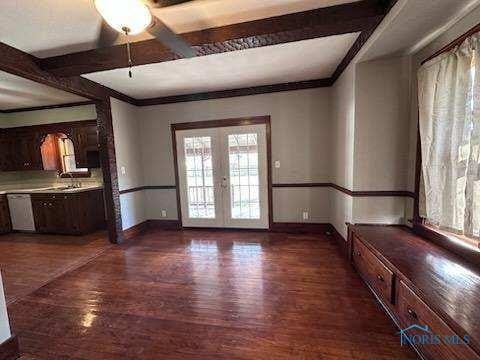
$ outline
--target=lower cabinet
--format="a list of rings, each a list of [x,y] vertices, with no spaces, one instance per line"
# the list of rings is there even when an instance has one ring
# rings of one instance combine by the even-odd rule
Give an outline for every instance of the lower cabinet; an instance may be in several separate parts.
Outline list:
[[[95,190],[76,193],[64,194],[31,194],[32,205],[34,216],[36,231],[42,233],[79,235],[86,234],[95,231],[103,225],[105,217],[104,213],[103,190]]]
[[[9,208],[7,198],[5,195],[0,195],[0,234],[3,234],[11,232],[11,222]]]
[[[411,345],[425,359],[449,359],[479,360],[480,356],[467,344],[470,340],[464,341],[465,334],[458,334],[442,320],[432,308],[419,296],[415,292],[407,283],[406,277],[395,269],[385,264],[355,233],[350,233],[351,259],[357,271],[398,326],[402,329],[399,338],[399,344],[402,340],[405,347]]]

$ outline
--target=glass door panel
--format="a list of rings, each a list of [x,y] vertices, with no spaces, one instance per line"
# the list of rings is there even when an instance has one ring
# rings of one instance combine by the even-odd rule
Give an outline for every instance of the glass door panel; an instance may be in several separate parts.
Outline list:
[[[177,159],[179,178],[182,221],[183,226],[190,227],[213,227],[222,226],[223,222],[223,216],[218,204],[221,206],[221,189],[217,180],[216,182],[216,172],[219,167],[220,160],[217,154],[218,138],[216,129],[202,129],[198,130],[188,130],[176,132],[177,148]]]
[[[188,206],[188,214],[191,219],[204,218],[211,219],[215,218],[215,199],[213,181],[212,146],[212,141],[211,137],[206,136],[204,137],[185,137],[184,142],[185,159],[187,180]]]

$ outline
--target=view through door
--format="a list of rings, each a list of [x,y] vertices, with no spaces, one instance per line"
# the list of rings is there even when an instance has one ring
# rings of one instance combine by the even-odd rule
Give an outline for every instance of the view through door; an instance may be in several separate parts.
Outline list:
[[[180,199],[183,226],[187,227],[252,228],[265,229],[269,227],[268,200],[268,172],[267,155],[266,124],[259,125],[235,126],[201,129],[179,130],[175,132],[176,136]]]

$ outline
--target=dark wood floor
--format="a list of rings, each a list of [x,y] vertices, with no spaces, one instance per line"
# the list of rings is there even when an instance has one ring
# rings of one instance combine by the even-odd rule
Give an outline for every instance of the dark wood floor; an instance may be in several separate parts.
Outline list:
[[[319,236],[240,232],[165,231],[143,236],[125,245],[109,249],[77,269],[70,271],[34,292],[11,304],[9,310],[14,331],[18,334],[24,358],[61,359],[352,359],[414,359],[416,355],[408,348],[400,348],[397,330],[380,308],[353,269],[339,254],[333,240]]]
[[[14,233],[0,236],[0,264],[5,290],[7,304],[25,296],[57,277],[70,270],[78,267],[112,246],[108,241],[107,232],[99,232],[83,237],[67,236],[58,236],[34,234],[26,234]]]

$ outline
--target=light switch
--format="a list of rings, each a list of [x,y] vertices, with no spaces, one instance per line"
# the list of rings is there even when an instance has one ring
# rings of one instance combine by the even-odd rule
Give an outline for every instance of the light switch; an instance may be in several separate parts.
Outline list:
[[[274,164],[275,168],[280,168],[281,166],[280,161],[276,160]]]
[[[163,218],[167,217],[167,211],[166,210],[162,210],[161,213],[161,217]]]
[[[303,220],[308,220],[309,218],[309,213],[308,211],[304,211],[303,214]]]
[[[127,167],[123,166],[121,168],[121,173],[122,175],[126,175],[126,168]]]

